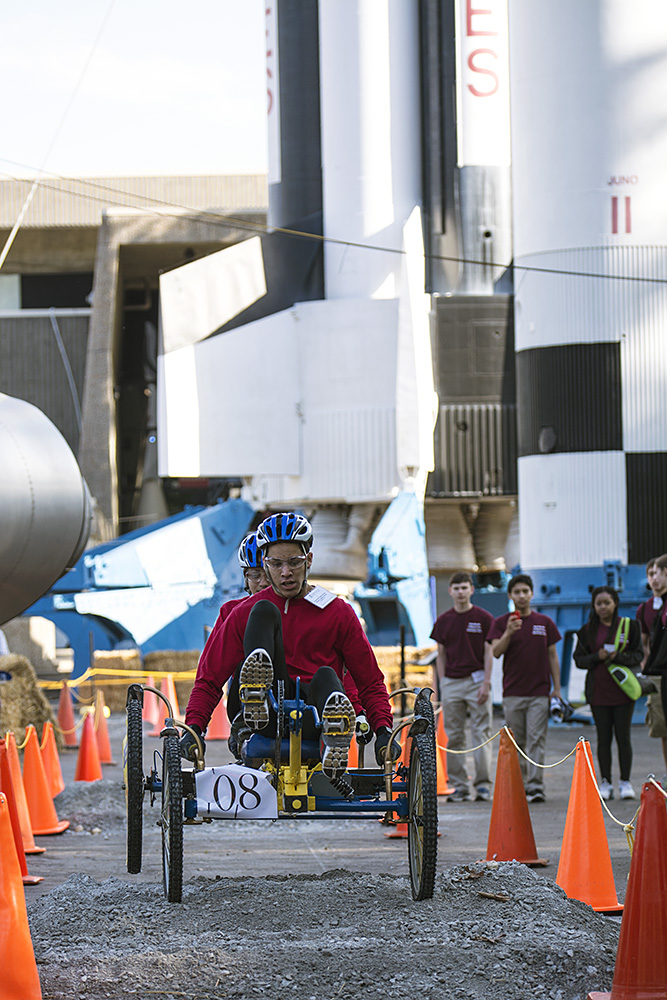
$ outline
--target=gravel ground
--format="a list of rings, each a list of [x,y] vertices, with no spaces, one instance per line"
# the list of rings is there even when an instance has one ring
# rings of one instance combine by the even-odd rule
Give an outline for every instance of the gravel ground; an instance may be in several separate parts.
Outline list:
[[[336,867],[321,872],[233,877],[194,874],[199,859],[187,860],[201,832],[223,844],[232,825],[235,839],[254,851],[253,839],[303,852],[305,868],[311,859],[303,846],[326,825],[334,842],[352,835],[353,821],[285,821],[270,827],[261,823],[215,824],[207,831],[187,830],[183,904],[166,904],[159,878],[159,835],[154,825],[156,810],[145,808],[145,848],[155,855],[150,881],[114,876],[98,879],[79,871],[36,898],[27,895],[33,944],[45,1000],[140,997],[168,1000],[180,998],[303,1000],[341,1000],[360,996],[390,1000],[425,997],[484,1000],[522,1000],[533,995],[552,1000],[585,1000],[589,991],[611,987],[620,921],[599,915],[580,901],[568,899],[552,879],[517,862],[463,864],[439,870],[433,900],[413,903],[406,875],[381,870],[384,850],[405,852],[404,842],[379,842],[377,824],[369,822],[363,835],[374,841],[375,872],[354,871]],[[70,784],[56,800],[58,815],[72,820],[71,832],[47,842],[68,845],[70,855],[92,843],[101,851],[121,853],[117,870],[122,871],[124,798],[117,770],[114,777],[90,784]],[[255,870],[250,856],[243,871]]]
[[[493,1000],[538,996],[552,1000],[580,1000],[591,990],[611,986],[619,924],[597,914],[520,863],[487,863],[453,868],[439,876],[432,901],[409,903],[405,879],[332,870],[324,874],[258,878],[193,878],[185,888],[183,905],[169,906],[163,903],[161,887],[137,886],[113,877],[99,884],[87,875],[75,875],[36,902],[29,916],[44,998],[52,998],[182,997],[237,998],[270,997],[277,1000],[373,997],[439,997]]]

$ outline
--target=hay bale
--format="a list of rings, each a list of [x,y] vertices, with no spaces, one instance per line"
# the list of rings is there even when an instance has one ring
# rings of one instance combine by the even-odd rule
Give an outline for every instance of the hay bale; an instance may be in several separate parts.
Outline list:
[[[185,681],[177,681],[177,674],[189,671],[196,672],[200,654],[198,650],[177,651],[169,650],[147,653],[144,659],[144,671],[154,674],[169,673],[174,674],[174,683],[180,711],[184,714],[194,682],[194,677]],[[160,679],[156,677],[156,687],[160,688]]]
[[[434,671],[431,663],[420,667],[415,661],[425,658],[433,647],[418,648],[410,646],[405,646],[405,676],[406,686],[413,687],[431,687],[437,696],[437,689],[434,685]],[[373,649],[390,691],[397,690],[400,686],[400,674],[401,652],[400,646],[387,646],[383,647],[375,646]]]
[[[11,680],[0,683],[0,735],[10,730],[16,735],[17,742],[23,742],[27,725],[33,723],[40,738],[45,721],[55,722],[53,711],[45,695],[38,686],[36,673],[32,665],[26,657],[16,654],[9,654],[0,658],[0,669],[11,674]],[[56,728],[57,743],[62,747],[62,739]]]
[[[91,681],[87,681],[77,687],[76,692],[77,699],[86,704],[93,704],[98,690],[103,693],[106,704],[112,713],[124,713],[126,703],[127,689],[132,682],[142,682],[140,678],[113,676],[106,677],[101,673],[96,675]],[[143,667],[140,651],[136,649],[123,649],[108,651],[94,651],[93,666],[98,671],[110,670],[141,671]]]

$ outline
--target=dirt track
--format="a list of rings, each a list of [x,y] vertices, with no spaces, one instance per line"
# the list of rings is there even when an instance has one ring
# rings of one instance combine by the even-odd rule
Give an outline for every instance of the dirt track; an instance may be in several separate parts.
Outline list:
[[[163,899],[157,809],[146,802],[143,873],[132,877],[125,872],[124,798],[119,767],[105,766],[105,780],[90,785],[72,782],[76,753],[60,755],[67,788],[55,801],[60,818],[72,818],[72,828],[61,836],[38,838],[47,853],[27,858],[31,874],[43,874],[46,881],[25,891],[44,998],[205,997],[244,1000],[259,996],[327,1000],[364,995],[390,998],[422,996],[509,1000],[538,995],[556,1000],[585,999],[587,991],[611,987],[619,923],[564,895],[555,882],[574,759],[547,772],[548,802],[530,807],[538,854],[551,860],[549,867],[534,870],[513,862],[490,867],[476,863],[486,855],[491,803],[440,804],[439,874],[432,901],[413,903],[407,879],[406,841],[386,839],[377,821],[217,822],[205,828],[185,828],[184,903],[168,905]],[[661,776],[659,741],[651,740],[643,726],[634,726],[635,786],[652,770]],[[617,891],[621,900],[630,860],[625,833],[608,819],[607,829]],[[547,760],[555,762],[591,731],[587,728],[550,729]],[[119,761],[123,718],[109,720],[114,754]],[[624,822],[631,818],[639,802],[613,802],[614,815]],[[228,759],[224,744],[211,744],[208,763]],[[158,742],[146,740],[146,762]]]

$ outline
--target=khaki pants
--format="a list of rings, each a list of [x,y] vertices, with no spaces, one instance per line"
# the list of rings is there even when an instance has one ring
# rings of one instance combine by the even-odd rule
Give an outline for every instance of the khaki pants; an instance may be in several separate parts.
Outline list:
[[[549,697],[524,697],[510,696],[503,699],[503,706],[506,724],[511,729],[517,745],[533,760],[539,764],[544,764],[549,713]],[[519,754],[521,770],[526,790],[544,790],[544,774],[543,769],[528,763],[523,756]]]
[[[661,694],[657,693],[648,695],[647,702],[647,712],[646,721],[649,726],[649,735],[652,737],[663,738],[667,738],[667,725],[662,705]]]
[[[477,694],[481,685],[470,678],[445,678],[440,681],[440,692],[449,749],[461,750],[466,748],[466,723],[469,714],[471,733],[471,746],[478,746],[491,737],[492,713],[492,702],[491,693],[483,704],[477,703]],[[474,752],[474,786],[482,785],[489,786],[491,782],[491,749],[489,744]],[[456,789],[468,789],[468,778],[465,754],[447,754],[448,777]]]

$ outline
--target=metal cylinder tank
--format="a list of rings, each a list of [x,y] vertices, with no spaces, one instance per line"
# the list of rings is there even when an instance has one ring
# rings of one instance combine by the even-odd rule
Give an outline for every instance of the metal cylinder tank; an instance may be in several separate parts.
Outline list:
[[[564,0],[557,4],[541,0],[509,0],[513,182],[521,563],[527,569],[601,566],[606,559],[636,565],[663,551],[667,544],[667,514],[663,496],[667,483],[667,207],[664,197],[664,164],[667,158],[664,82],[667,77],[667,21],[661,0],[639,0],[631,5],[621,0]]]
[[[0,624],[20,614],[33,603],[68,569],[72,567],[82,553],[88,538],[91,519],[90,497],[75,458],[64,438],[42,411],[23,400],[0,394],[0,453],[2,457],[3,486],[0,494]]]

